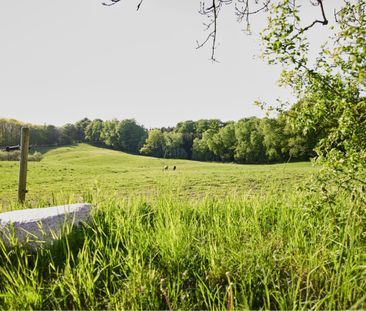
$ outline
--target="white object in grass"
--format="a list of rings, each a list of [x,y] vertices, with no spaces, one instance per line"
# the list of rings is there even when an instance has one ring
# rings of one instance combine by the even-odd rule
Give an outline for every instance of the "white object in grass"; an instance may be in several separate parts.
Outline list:
[[[74,226],[77,226],[81,223],[87,223],[90,219],[91,204],[85,203],[74,204],[41,208],[19,210],[2,213],[0,215],[0,236],[4,241],[6,245],[11,245],[10,240],[15,237],[20,244],[28,244],[33,248],[45,243],[52,243],[54,240],[59,239],[63,230],[67,230]]]

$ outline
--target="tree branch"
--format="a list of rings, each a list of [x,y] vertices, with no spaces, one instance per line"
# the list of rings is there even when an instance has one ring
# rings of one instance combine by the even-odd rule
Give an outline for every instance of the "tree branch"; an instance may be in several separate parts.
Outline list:
[[[211,30],[208,35],[202,43],[197,42],[197,49],[199,49],[206,45],[212,39],[211,54],[210,60],[217,61],[215,56],[217,41],[217,33],[218,27],[217,23],[220,9],[224,4],[229,5],[235,2],[235,13],[240,23],[245,18],[248,30],[250,26],[249,16],[257,14],[268,9],[270,4],[274,0],[262,0],[260,8],[250,11],[250,0],[212,0],[211,4],[207,9],[205,6],[206,0],[201,1],[199,13],[210,18],[210,22],[205,25],[207,30]],[[298,33],[291,39],[294,39],[317,24],[327,25],[328,21],[324,9],[323,0],[310,0],[314,6],[320,6],[322,16],[323,20],[315,20],[309,25],[303,28],[299,29]],[[107,2],[101,3],[106,6],[112,6],[120,2],[122,0],[107,0]],[[140,0],[137,6],[137,10],[139,10],[144,0]],[[259,5],[260,0],[254,0],[255,5]]]
[[[110,2],[111,3],[107,3],[103,2],[102,4],[106,6],[110,6],[114,5],[122,0],[109,0]]]
[[[144,0],[140,0],[139,4],[137,6],[137,10],[139,10],[141,5],[142,5],[142,4]]]
[[[306,27],[301,29],[300,32],[302,33],[308,30],[314,26],[315,24],[319,23],[325,26],[326,25],[328,24],[328,21],[326,17],[323,5],[323,0],[317,0],[316,4],[313,5],[320,5],[322,15],[323,19],[324,20],[315,20],[313,23]]]
[[[214,19],[214,23],[213,40],[212,47],[211,60],[216,61],[215,58],[216,39],[217,35],[217,9],[216,5],[215,0],[211,0],[213,1],[212,7],[213,5]]]
[[[102,4],[106,6],[112,6],[120,2],[122,0],[108,0],[109,2],[110,3],[103,2]],[[140,0],[137,6],[137,11],[139,10],[144,0]]]

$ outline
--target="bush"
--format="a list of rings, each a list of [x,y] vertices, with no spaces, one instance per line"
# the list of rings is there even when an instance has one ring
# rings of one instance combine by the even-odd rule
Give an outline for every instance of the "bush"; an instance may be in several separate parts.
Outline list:
[[[4,152],[0,151],[0,161],[19,161],[20,157],[20,151]]]
[[[33,153],[35,154],[29,155],[28,160],[31,161],[35,161],[37,162],[41,161],[43,157],[42,153],[36,151],[36,152]]]
[[[19,161],[20,159],[20,152],[19,150],[15,150],[17,151],[5,152],[0,151],[0,161]],[[34,154],[30,154],[28,157],[28,161],[36,161],[38,162],[42,160],[43,156],[40,152],[34,152]]]

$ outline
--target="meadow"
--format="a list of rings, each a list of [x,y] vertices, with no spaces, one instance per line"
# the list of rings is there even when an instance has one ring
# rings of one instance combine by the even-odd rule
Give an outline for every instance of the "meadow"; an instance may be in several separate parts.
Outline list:
[[[319,193],[308,193],[305,183],[317,169],[309,163],[291,163],[271,165],[242,165],[158,159],[131,155],[87,145],[78,145],[41,151],[45,154],[42,161],[29,163],[27,208],[80,201],[90,201],[93,205],[93,222],[80,228],[67,228],[64,236],[51,247],[32,252],[14,243],[9,251],[0,240],[0,306],[5,309],[227,309],[366,309],[366,215],[364,207],[353,203],[350,198],[341,193],[331,202],[326,202]],[[3,211],[23,207],[16,204],[17,163],[0,162],[0,203]],[[163,171],[164,165],[177,166],[177,171]]]
[[[240,196],[271,191],[280,192],[292,188],[300,183],[316,169],[306,162],[269,165],[243,165],[214,163],[169,159],[162,159],[132,155],[117,151],[95,147],[85,144],[71,146],[52,149],[51,148],[37,149],[45,155],[41,162],[29,162],[28,166],[27,203],[30,207],[35,207],[40,204],[53,204],[62,200],[83,201],[85,196],[89,193],[96,193],[121,198],[132,195],[153,196],[161,192],[189,198],[210,196],[221,197],[236,195]],[[17,162],[2,161],[0,165],[0,210],[5,210],[16,207],[10,207],[17,197],[17,187],[19,166]],[[178,168],[175,172],[171,169],[174,165]],[[166,165],[170,168],[166,171],[162,169]]]

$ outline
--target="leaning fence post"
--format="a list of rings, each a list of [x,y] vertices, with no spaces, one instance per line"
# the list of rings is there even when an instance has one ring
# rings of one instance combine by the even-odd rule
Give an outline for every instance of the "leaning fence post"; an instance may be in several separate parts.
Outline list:
[[[20,169],[19,173],[18,194],[18,198],[19,202],[23,203],[25,200],[26,192],[27,192],[26,188],[27,170],[28,155],[29,145],[29,128],[27,127],[22,127],[21,132],[21,143],[20,147],[21,151],[20,158]]]

